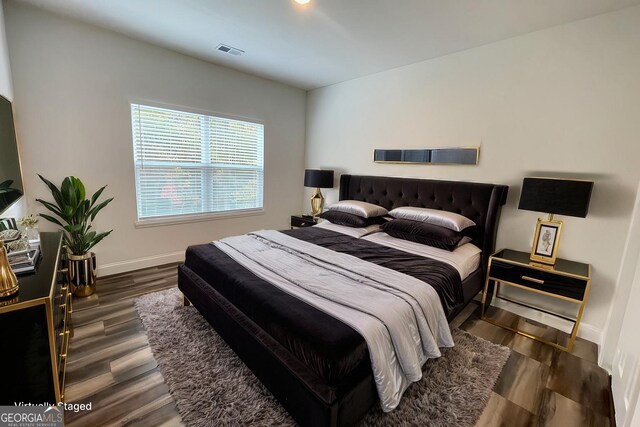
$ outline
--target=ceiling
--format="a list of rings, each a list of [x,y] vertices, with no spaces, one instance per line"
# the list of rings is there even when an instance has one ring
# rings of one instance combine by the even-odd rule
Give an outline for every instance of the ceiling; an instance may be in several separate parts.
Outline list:
[[[201,59],[305,89],[321,87],[512,37],[638,4],[640,0],[313,0],[304,7],[290,0],[19,0],[42,8],[181,52]],[[215,50],[220,42],[246,51],[242,56],[234,56]]]

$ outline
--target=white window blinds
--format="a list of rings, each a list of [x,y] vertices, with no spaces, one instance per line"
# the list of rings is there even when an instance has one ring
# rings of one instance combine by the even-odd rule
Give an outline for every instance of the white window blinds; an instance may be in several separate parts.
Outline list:
[[[199,214],[263,209],[264,148],[264,128],[262,124],[137,104],[131,104],[138,220]]]

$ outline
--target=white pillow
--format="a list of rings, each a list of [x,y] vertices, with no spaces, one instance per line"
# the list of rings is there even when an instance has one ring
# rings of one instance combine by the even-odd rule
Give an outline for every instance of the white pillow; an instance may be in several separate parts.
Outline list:
[[[475,223],[466,217],[462,215],[451,212],[436,209],[412,207],[398,207],[389,212],[392,217],[430,223],[432,224],[441,226],[459,232],[467,228],[475,225]]]
[[[373,204],[365,202],[353,200],[344,200],[328,206],[328,210],[331,210],[349,213],[358,216],[365,218],[379,217],[388,214],[388,210],[383,207]]]

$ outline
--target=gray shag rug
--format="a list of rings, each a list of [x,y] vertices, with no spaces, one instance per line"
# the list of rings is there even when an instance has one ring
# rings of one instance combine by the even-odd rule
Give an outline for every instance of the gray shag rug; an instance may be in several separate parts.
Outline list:
[[[193,306],[182,307],[182,293],[175,289],[145,295],[137,299],[135,304],[146,329],[151,348],[179,412],[187,426],[217,425],[222,426],[287,426],[296,424],[285,410],[228,346]],[[385,415],[377,405],[369,411],[361,426],[473,426],[479,418],[487,403],[494,385],[511,351],[506,347],[494,344],[455,328],[452,332],[456,346],[450,349],[444,349],[442,357],[428,361],[423,368],[423,379],[409,387],[397,409]]]

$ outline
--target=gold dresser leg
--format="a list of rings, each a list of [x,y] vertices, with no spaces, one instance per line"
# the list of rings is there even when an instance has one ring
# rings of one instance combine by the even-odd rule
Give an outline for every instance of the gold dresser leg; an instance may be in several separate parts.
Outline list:
[[[190,306],[191,304],[187,297],[183,294],[183,306]]]

